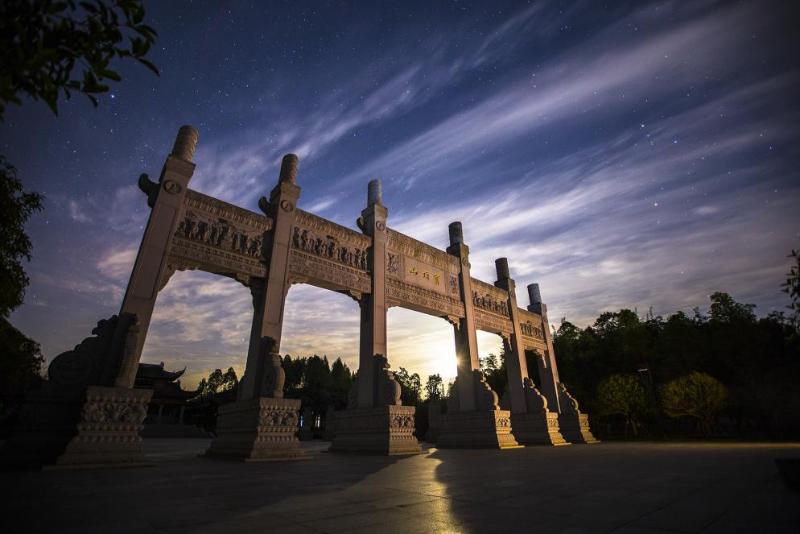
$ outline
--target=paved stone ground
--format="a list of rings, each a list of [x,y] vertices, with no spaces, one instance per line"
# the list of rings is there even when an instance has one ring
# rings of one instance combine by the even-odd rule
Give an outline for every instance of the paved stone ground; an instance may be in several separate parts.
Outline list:
[[[318,453],[313,460],[277,463],[237,463],[204,459],[195,456],[207,446],[207,440],[145,440],[148,455],[155,465],[147,468],[13,473],[0,474],[5,495],[0,506],[0,532],[21,532],[319,532],[610,532],[619,533],[642,532],[800,532],[800,494],[784,490],[773,461],[777,457],[800,458],[800,444],[718,444],[608,443],[557,448],[538,447],[504,451],[428,449],[424,455],[398,458],[341,455],[323,452],[324,443],[311,445]]]

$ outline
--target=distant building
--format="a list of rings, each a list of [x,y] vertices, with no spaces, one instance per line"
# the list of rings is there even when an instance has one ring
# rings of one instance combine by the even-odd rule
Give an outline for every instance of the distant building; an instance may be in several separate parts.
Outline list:
[[[145,427],[141,435],[154,437],[165,435],[164,430],[169,430],[167,426],[185,425],[185,413],[188,405],[187,401],[196,395],[195,391],[182,390],[179,378],[185,373],[186,369],[175,371],[169,371],[164,368],[164,362],[158,364],[139,363],[134,387],[140,389],[153,389],[153,395],[148,408],[148,413],[144,423]],[[165,432],[169,435],[175,434],[175,432]]]

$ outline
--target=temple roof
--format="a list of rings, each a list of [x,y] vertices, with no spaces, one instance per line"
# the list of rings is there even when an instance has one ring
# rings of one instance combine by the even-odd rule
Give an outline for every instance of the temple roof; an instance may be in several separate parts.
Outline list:
[[[186,366],[183,370],[177,371],[168,371],[164,369],[164,363],[162,362],[159,364],[139,363],[139,364],[135,380],[150,381],[158,379],[169,381],[171,382],[181,377],[186,372]]]

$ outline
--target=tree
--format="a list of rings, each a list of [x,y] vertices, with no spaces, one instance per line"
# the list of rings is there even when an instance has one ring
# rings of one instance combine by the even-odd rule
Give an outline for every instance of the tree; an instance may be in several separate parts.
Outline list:
[[[331,378],[331,395],[333,404],[335,409],[340,410],[346,408],[350,388],[352,384],[352,374],[346,364],[338,357],[332,365],[330,374]]]
[[[787,306],[791,311],[790,321],[795,329],[795,334],[800,334],[800,253],[796,250],[792,250],[789,257],[793,259],[793,263],[785,282],[782,286],[784,292],[788,294],[790,298],[790,304]]]
[[[508,379],[507,377],[506,358],[508,355],[504,346],[503,351],[499,357],[492,353],[484,358],[479,359],[480,367],[483,372],[487,382],[492,389],[501,397],[505,391]]]
[[[143,23],[145,12],[141,0],[95,0],[76,2],[72,0],[4,0],[0,5],[0,122],[4,117],[5,110],[9,102],[21,104],[20,94],[24,94],[35,100],[43,100],[56,115],[59,96],[69,99],[74,91],[86,95],[95,106],[98,102],[96,95],[109,91],[108,81],[121,81],[120,75],[110,67],[114,59],[132,58],[158,75],[158,70],[146,57],[157,35],[154,29]]]
[[[220,385],[220,391],[230,391],[235,390],[238,386],[238,379],[235,371],[233,367],[229,367],[229,369],[223,374],[222,381]]]
[[[443,380],[439,374],[435,374],[429,375],[425,387],[426,400],[433,401],[438,401],[442,399],[444,392]]]
[[[32,213],[41,209],[41,196],[36,193],[25,192],[16,174],[16,169],[0,155],[0,281],[0,317],[6,318],[12,310],[22,304],[26,287],[30,283],[21,263],[22,259],[31,260],[31,242],[24,230],[24,225]]]
[[[665,385],[662,392],[662,406],[667,415],[674,418],[689,417],[697,420],[704,435],[708,436],[711,432],[711,426],[717,415],[724,405],[727,395],[727,391],[724,385],[712,376],[699,372],[694,372],[674,380]]]
[[[638,436],[638,429],[642,416],[647,413],[649,407],[646,393],[639,379],[633,375],[614,374],[607,378],[598,385],[597,393],[598,415],[604,416],[617,415],[623,416],[625,420],[625,432],[626,438],[630,426],[634,436]]]
[[[145,58],[157,33],[143,22],[145,12],[141,0],[95,0],[76,2],[72,0],[3,0],[0,4],[0,123],[4,121],[8,103],[22,104],[21,96],[26,95],[34,100],[43,100],[56,115],[59,97],[71,98],[72,92],[83,93],[97,106],[97,95],[109,91],[107,81],[120,81],[119,73],[111,69],[111,60],[128,58],[138,61],[157,74],[159,70]],[[24,230],[24,225],[32,213],[41,209],[42,196],[34,192],[25,192],[17,176],[16,168],[0,154],[0,316],[4,328],[13,328],[5,320],[13,309],[21,305],[29,280],[21,264],[21,259],[31,260],[31,242]],[[7,359],[19,366],[5,372],[26,374],[29,369],[42,367],[38,351],[20,351],[7,337],[0,341],[0,353],[23,356]]]
[[[394,377],[401,387],[401,400],[404,405],[415,406],[419,405],[421,401],[421,379],[417,373],[410,374],[405,368],[401,367],[399,370],[394,372]]]

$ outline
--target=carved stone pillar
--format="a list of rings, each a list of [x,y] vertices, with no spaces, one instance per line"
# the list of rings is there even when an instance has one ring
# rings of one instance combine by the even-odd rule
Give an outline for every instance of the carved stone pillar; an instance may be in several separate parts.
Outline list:
[[[375,374],[372,378],[376,394],[376,405],[372,407],[361,407],[358,400],[359,384],[366,374],[360,368],[352,386],[356,394],[350,395],[347,409],[335,413],[336,428],[331,451],[339,452],[396,455],[420,453],[420,445],[414,436],[415,424],[415,406],[402,406],[400,385],[396,382],[385,357],[377,354],[374,360]]]
[[[375,374],[374,368],[376,355],[387,355],[386,333],[385,264],[387,235],[386,226],[389,211],[383,206],[380,189],[380,181],[374,180],[369,183],[368,207],[363,210],[358,223],[364,234],[372,237],[372,244],[368,254],[368,269],[371,275],[371,292],[363,296],[360,302],[361,317],[360,334],[359,371],[362,375],[358,384],[358,406],[364,408],[376,406],[376,385],[372,381]]]
[[[296,184],[298,157],[288,153],[283,159],[278,183],[271,192],[269,202],[262,196],[258,206],[273,222],[272,229],[264,234],[262,256],[265,267],[265,277],[251,279],[254,312],[244,377],[240,381],[237,401],[219,408],[217,420],[217,435],[207,452],[207,456],[237,459],[246,461],[300,459],[307,457],[300,446],[297,434],[301,400],[283,398],[284,374],[279,353],[285,298],[289,287],[288,272],[291,233],[301,189]]]
[[[535,387],[529,377],[524,346],[522,342],[521,320],[515,292],[515,282],[510,276],[509,266],[506,258],[498,258],[496,262],[497,281],[494,285],[507,291],[509,315],[512,323],[512,332],[508,339],[504,338],[505,351],[507,355],[506,362],[508,381],[508,388],[505,396],[510,408],[512,413],[511,417],[514,437],[521,443],[528,445],[536,444],[559,445],[568,444],[561,435],[558,428],[558,414],[547,411],[547,401]]]
[[[271,191],[269,202],[263,196],[259,202],[259,207],[273,222],[273,228],[264,235],[262,256],[265,264],[265,279],[252,279],[254,302],[254,313],[245,372],[239,387],[239,399],[244,400],[258,397],[258,370],[261,363],[258,357],[263,338],[271,338],[275,343],[274,351],[279,353],[285,301],[289,285],[288,280],[288,268],[292,227],[295,220],[297,203],[301,190],[295,183],[297,174],[298,158],[293,154],[288,154],[283,157],[278,184]]]
[[[507,258],[500,258],[495,261],[496,267],[497,279],[495,286],[505,290],[508,295],[507,305],[512,326],[512,330],[509,337],[503,339],[505,351],[508,356],[505,361],[508,375],[508,390],[510,394],[511,413],[527,413],[523,382],[528,376],[528,372],[521,332],[520,321],[515,292],[515,282],[510,276]]]
[[[282,368],[280,355],[275,351],[276,343],[269,337],[263,339],[257,355],[258,365],[251,376],[256,389],[256,397],[241,399],[219,407],[217,419],[217,435],[211,443],[206,455],[212,458],[222,458],[249,461],[305,459],[309,456],[300,448],[298,436],[299,411],[301,403],[300,399],[283,399],[283,392],[285,374]]]
[[[456,383],[447,404],[448,411],[441,419],[441,426],[436,445],[442,448],[514,448],[519,446],[511,432],[511,415],[509,411],[500,409],[496,393],[492,391],[481,373],[479,364],[468,247],[464,243],[462,228],[460,221],[449,224],[450,245],[447,249],[448,253],[459,258],[461,267],[459,278],[461,290],[461,298],[465,311],[465,315],[454,328],[457,359],[457,376]]]
[[[542,316],[542,330],[547,348],[546,354],[537,359],[542,390],[550,412],[549,416],[552,420],[552,414],[558,414],[558,429],[565,439],[571,443],[599,443],[589,430],[588,415],[583,413],[579,409],[577,401],[569,393],[565,385],[560,382],[551,331],[550,331],[546,305],[542,301],[539,287],[536,283],[528,285],[530,304],[527,309]]]
[[[455,346],[456,346],[459,407],[460,411],[472,411],[476,409],[474,376],[473,371],[480,370],[472,295],[472,289],[469,258],[469,248],[463,241],[463,233],[460,221],[449,224],[450,245],[447,249],[448,253],[459,258],[461,267],[459,278],[461,290],[461,298],[465,311],[465,316],[459,319],[459,324],[454,326]]]
[[[399,385],[390,371],[386,353],[386,319],[385,272],[388,210],[383,206],[380,181],[372,180],[368,187],[368,203],[357,223],[364,234],[372,238],[372,245],[368,254],[368,267],[371,277],[371,291],[360,299],[361,314],[359,367],[356,378],[353,383],[347,409],[335,413],[336,428],[331,450],[336,452],[371,453],[394,455],[420,453],[419,441],[414,437],[414,424],[415,406],[402,406]]]
[[[13,437],[6,442],[1,453],[3,463],[32,466],[50,464],[66,466],[140,465],[145,463],[138,434],[152,392],[132,389],[146,335],[158,292],[162,286],[171,239],[181,215],[187,188],[195,167],[192,160],[199,133],[191,126],[182,126],[157,184],[142,174],[138,185],[146,194],[151,211],[119,315],[99,322],[92,334],[72,350],[64,352],[53,359],[48,370],[49,378],[40,390],[33,391],[28,396]]]
[[[187,189],[195,167],[192,159],[198,138],[198,131],[189,125],[180,128],[173,148],[165,163],[158,184],[150,182],[144,174],[140,177],[139,186],[147,194],[151,212],[122,304],[121,314],[130,314],[137,318],[140,333],[134,349],[128,353],[120,364],[115,383],[117,387],[132,388],[156,299],[166,267],[168,248],[182,213]]]
[[[542,319],[541,327],[547,348],[547,351],[539,361],[539,374],[542,393],[547,398],[549,410],[558,413],[560,412],[560,401],[558,391],[558,387],[559,379],[555,355],[553,348],[553,343],[547,315],[547,307],[542,301],[538,284],[530,284],[527,286],[529,295],[530,303],[527,310],[540,315]]]

